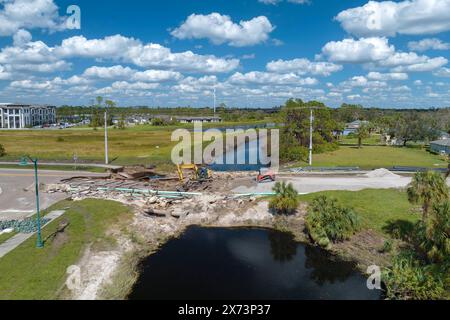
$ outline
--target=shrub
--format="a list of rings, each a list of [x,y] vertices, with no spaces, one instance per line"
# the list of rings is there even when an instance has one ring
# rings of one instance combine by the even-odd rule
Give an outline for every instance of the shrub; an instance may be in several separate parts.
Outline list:
[[[290,145],[292,146],[282,146],[280,149],[280,158],[287,162],[296,161],[306,161],[308,158],[308,149],[304,147],[300,146],[294,146]]]
[[[450,261],[450,201],[446,201],[441,204],[435,204],[432,209],[429,217],[425,222],[421,221],[416,225],[414,233],[414,243],[419,250],[418,250],[425,258],[427,260],[433,263],[440,263],[446,260]]]
[[[287,184],[284,182],[277,182],[273,190],[277,195],[271,200],[269,204],[269,208],[273,211],[279,214],[293,214],[296,210],[299,204],[298,196],[298,192],[296,191],[291,183]]]
[[[0,144],[0,157],[7,155],[6,154],[5,148],[4,148],[2,144]]]
[[[360,224],[357,214],[350,208],[339,205],[335,199],[328,198],[325,196],[321,196],[314,199],[311,204],[306,219],[306,228],[313,241],[323,247],[328,247],[333,242],[348,240],[351,236],[359,230]]]
[[[391,268],[386,270],[383,274],[383,278],[386,288],[386,297],[389,299],[414,300],[435,300],[444,298],[446,290],[440,275],[443,270],[435,270],[436,266],[425,266],[421,264],[419,260],[416,260],[413,253],[407,252],[395,257]]]
[[[58,137],[56,140],[56,142],[64,142],[65,141],[63,137]]]

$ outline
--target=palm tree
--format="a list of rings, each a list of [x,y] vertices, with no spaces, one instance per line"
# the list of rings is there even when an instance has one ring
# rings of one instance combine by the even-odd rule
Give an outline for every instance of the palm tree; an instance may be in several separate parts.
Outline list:
[[[364,124],[360,124],[362,125],[357,129],[356,134],[357,139],[358,137],[358,148],[361,148],[362,146],[362,141],[370,136],[368,126]]]
[[[439,173],[430,171],[416,173],[412,181],[408,187],[407,192],[409,201],[413,204],[422,203],[423,215],[423,221],[426,222],[428,215],[429,210],[434,203],[439,203],[448,199],[449,197],[449,189],[443,176]]]
[[[449,160],[448,169],[445,177],[446,179],[450,177],[450,154],[448,160]]]
[[[293,187],[292,183],[287,184],[284,182],[277,182],[273,189],[273,190],[277,195],[271,200],[269,204],[269,208],[277,213],[282,214],[291,214],[295,212],[299,204],[298,196],[298,192]]]

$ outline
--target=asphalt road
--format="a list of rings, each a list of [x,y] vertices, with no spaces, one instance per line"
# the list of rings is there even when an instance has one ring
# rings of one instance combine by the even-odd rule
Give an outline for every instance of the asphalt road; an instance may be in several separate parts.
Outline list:
[[[301,194],[306,194],[327,191],[341,190],[346,191],[358,191],[366,189],[379,189],[406,188],[413,178],[409,177],[398,176],[388,177],[377,177],[371,178],[363,175],[357,176],[351,175],[353,176],[338,176],[332,177],[328,176],[318,177],[310,177],[306,176],[296,177],[279,177],[276,181],[284,181],[292,183],[295,189]],[[275,183],[257,183],[254,181],[248,182],[246,183],[236,183],[235,187],[232,191],[236,193],[261,193],[272,192],[272,189],[275,185]],[[450,187],[450,179],[447,180]]]
[[[0,169],[0,220],[18,219],[27,217],[33,215],[36,211],[35,186],[33,170]],[[59,182],[60,180],[69,178],[75,176],[102,176],[102,174],[83,172],[51,171],[39,170],[39,182],[42,184],[50,184]],[[40,206],[42,210],[47,208],[57,202],[67,197],[63,194],[48,194],[40,192]]]

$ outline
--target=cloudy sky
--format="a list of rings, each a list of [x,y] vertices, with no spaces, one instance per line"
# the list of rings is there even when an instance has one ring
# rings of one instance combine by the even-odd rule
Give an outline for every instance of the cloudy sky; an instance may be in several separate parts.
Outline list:
[[[115,100],[121,105],[211,106],[215,87],[218,101],[233,106],[270,107],[282,104],[291,97],[307,100],[317,99],[335,108],[344,102],[384,107],[450,107],[450,0],[367,1],[353,0],[203,0],[126,1],[80,0],[0,0],[0,102],[15,102],[65,104],[86,104],[99,95]],[[81,8],[81,29],[72,29],[67,9],[73,3]]]

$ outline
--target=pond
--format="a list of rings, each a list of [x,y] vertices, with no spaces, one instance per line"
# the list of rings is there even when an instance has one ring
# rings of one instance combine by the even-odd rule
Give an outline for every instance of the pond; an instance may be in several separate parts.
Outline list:
[[[354,263],[343,261],[318,248],[303,244],[294,241],[292,235],[272,230],[243,228],[235,229],[191,227],[178,239],[171,240],[160,249],[160,251],[144,260],[140,276],[128,298],[134,300],[216,300],[223,299],[240,300],[247,299],[260,300],[264,299],[281,300],[340,300],[351,299],[374,300],[382,298],[380,292],[367,289],[365,277],[356,270]]]

